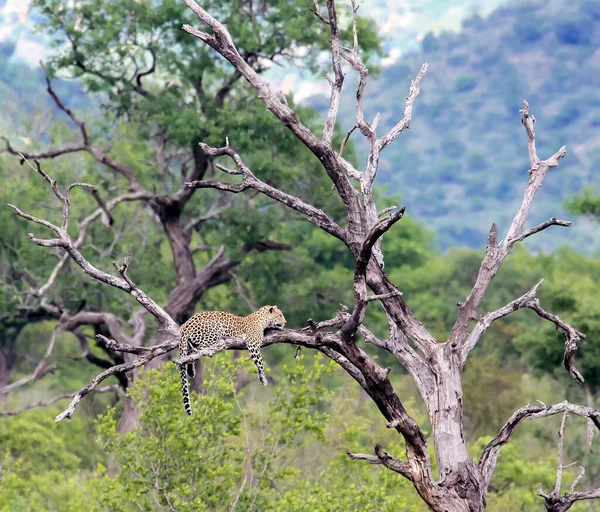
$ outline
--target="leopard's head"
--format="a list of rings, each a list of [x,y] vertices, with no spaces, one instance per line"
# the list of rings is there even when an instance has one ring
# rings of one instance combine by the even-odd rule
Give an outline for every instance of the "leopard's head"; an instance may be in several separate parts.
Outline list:
[[[284,327],[286,323],[286,320],[283,314],[277,306],[263,306],[259,311],[262,323],[265,329],[268,328],[276,328],[280,329]]]

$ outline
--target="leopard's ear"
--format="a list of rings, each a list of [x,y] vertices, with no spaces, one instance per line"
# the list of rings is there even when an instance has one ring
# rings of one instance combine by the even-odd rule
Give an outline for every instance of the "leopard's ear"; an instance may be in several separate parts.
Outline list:
[[[272,307],[274,306],[270,306],[269,309],[269,313],[273,313],[274,308]]]

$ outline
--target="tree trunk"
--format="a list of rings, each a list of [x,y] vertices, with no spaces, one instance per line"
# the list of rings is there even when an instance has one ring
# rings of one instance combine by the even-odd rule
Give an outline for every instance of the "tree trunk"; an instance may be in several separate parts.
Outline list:
[[[8,363],[7,357],[0,351],[0,390],[4,387],[9,384],[10,380],[11,369]],[[6,407],[8,400],[8,393],[2,394],[0,392],[0,400],[2,404],[2,408]]]

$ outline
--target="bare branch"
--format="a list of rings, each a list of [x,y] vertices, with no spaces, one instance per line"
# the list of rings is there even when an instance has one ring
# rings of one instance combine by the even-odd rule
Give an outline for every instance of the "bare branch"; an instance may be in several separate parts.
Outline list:
[[[380,459],[376,456],[372,455],[358,453],[354,453],[347,450],[346,453],[348,457],[352,460],[363,460],[369,463],[375,465],[381,465],[382,463]]]
[[[215,188],[236,193],[252,188],[293,209],[304,215],[311,222],[340,240],[345,241],[345,231],[324,212],[306,203],[297,197],[283,192],[257,179],[251,171],[244,163],[238,153],[228,145],[221,148],[213,148],[201,143],[202,150],[208,155],[213,157],[226,155],[231,157],[235,163],[239,174],[243,175],[243,180],[241,184],[235,185],[206,180],[186,183],[187,186],[194,188]]]
[[[565,367],[573,379],[580,384],[584,384],[584,378],[575,366],[574,361],[575,354],[578,349],[578,344],[581,339],[588,339],[585,335],[568,324],[555,315],[544,310],[536,299],[527,303],[527,307],[535,311],[541,317],[552,322],[559,328],[561,328],[565,337],[565,349],[563,358],[563,362]]]
[[[338,152],[339,157],[342,157],[346,145],[350,137],[354,131],[359,127],[356,123],[345,135],[340,146],[339,154]]]
[[[110,227],[113,225],[114,221],[109,208],[103,200],[98,193],[97,188],[93,187],[91,191],[92,196],[93,196],[102,212],[102,217],[103,223],[106,227]]]
[[[562,413],[568,413],[590,419],[600,431],[600,412],[590,408],[577,405],[565,401],[558,404],[548,406],[544,404],[537,406],[528,405],[516,411],[502,428],[499,433],[484,449],[479,461],[479,468],[484,479],[486,489],[488,485],[495,469],[498,455],[503,446],[507,443],[510,437],[516,428],[523,419],[535,419],[542,418]]]
[[[386,299],[397,296],[403,296],[402,292],[398,291],[387,293],[385,294],[368,296],[366,300],[368,302],[374,301],[378,301]]]
[[[411,481],[413,480],[412,471],[409,464],[399,460],[382,450],[381,446],[378,443],[375,448],[375,456],[370,455],[353,453],[349,451],[346,452],[348,456],[351,460],[363,460],[371,464],[379,465],[378,464],[384,465],[387,468],[400,474]]]
[[[234,201],[230,200],[224,204],[220,206],[217,205],[217,202],[211,206],[206,214],[196,217],[192,219],[185,225],[184,229],[184,233],[189,235],[192,231],[198,224],[217,217],[222,213],[232,208]],[[220,168],[218,165],[216,167]]]
[[[536,149],[535,142],[535,135],[534,124],[536,120],[534,116],[529,114],[529,106],[528,102],[524,99],[522,109],[519,111],[522,116],[521,121],[525,128],[528,136],[528,148],[530,160],[530,168],[532,169],[538,164],[539,160]]]
[[[559,496],[562,479],[562,472],[564,468],[563,463],[563,455],[564,437],[566,422],[568,415],[567,411],[565,411],[562,418],[561,425],[558,432],[558,461],[557,468],[556,481],[553,493],[554,494]]]
[[[367,266],[370,261],[373,247],[379,238],[397,222],[402,218],[405,212],[405,207],[402,207],[396,212],[380,220],[368,233],[363,243],[356,261],[354,276],[354,298],[355,302],[353,311],[348,321],[341,330],[342,338],[347,340],[351,338],[357,330],[364,318],[369,300],[367,295],[366,272]],[[374,295],[379,300],[395,296],[402,295],[398,290],[390,293]]]
[[[361,58],[360,59],[357,37],[357,14],[358,8],[354,0],[352,0],[353,20],[353,48],[342,54],[343,58],[348,62],[359,75],[360,79],[356,94],[357,104],[357,124],[362,134],[370,141],[376,137],[375,132],[369,124],[364,118],[363,107],[363,96],[367,81],[368,70]]]
[[[108,156],[105,151],[92,144],[84,122],[79,119],[71,109],[65,106],[53,89],[48,76],[46,76],[47,91],[58,108],[67,114],[67,115],[79,128],[82,138],[82,144],[69,146],[44,152],[36,153],[19,152],[12,147],[8,139],[4,136],[0,135],[0,139],[5,140],[7,151],[11,154],[18,155],[22,157],[21,164],[27,159],[40,159],[53,158],[71,153],[80,152],[87,152],[99,163],[108,167],[127,179],[132,189],[138,191],[143,190],[135,174],[132,170]]]
[[[335,125],[339,107],[339,101],[344,79],[344,74],[341,67],[340,56],[340,43],[336,9],[334,0],[328,0],[327,5],[328,15],[331,32],[330,43],[331,45],[332,65],[334,72],[334,80],[328,79],[331,87],[330,102],[325,125],[323,131],[323,141],[327,143],[331,144]],[[318,6],[315,1],[315,14],[321,19],[318,13]]]
[[[515,243],[521,241],[528,237],[533,235],[553,225],[569,227],[573,224],[569,221],[558,220],[553,217],[552,218],[526,231],[521,235],[515,239]]]
[[[142,95],[148,95],[142,85],[142,78],[151,74],[155,72],[156,66],[156,55],[154,51],[150,46],[147,49],[151,56],[151,65],[147,70],[142,72],[136,73],[135,78],[136,84],[138,89]],[[143,94],[144,91],[147,94]]]
[[[187,25],[183,25],[183,30],[205,42],[231,63],[236,69],[251,85],[258,92],[258,96],[265,104],[268,110],[272,112],[282,124],[298,137],[304,144],[321,162],[346,207],[350,228],[358,227],[361,221],[359,200],[357,192],[352,186],[334,150],[329,142],[319,140],[300,120],[297,115],[286,102],[282,102],[279,96],[270,86],[240,55],[226,27],[213,17],[193,0],[184,0],[186,4],[198,17],[201,22],[212,29],[214,36]],[[333,4],[333,0],[328,1]]]
[[[129,250],[123,261],[123,264],[119,266],[116,262],[113,262],[113,265],[117,271],[129,285],[132,291],[133,290],[138,288],[133,281],[128,277],[127,272],[131,259],[133,247],[131,245]]]
[[[89,139],[85,125],[85,123],[81,121],[77,118],[72,110],[64,105],[57,95],[53,89],[49,78],[47,73],[45,77],[46,83],[46,91],[52,98],[57,107],[68,115],[68,116],[79,128],[81,132],[84,145],[86,146],[89,145]]]
[[[25,213],[15,206],[11,204],[7,204],[13,211],[17,215],[25,219],[30,221],[41,225],[46,227],[54,232],[60,236],[60,229],[53,224],[49,222],[31,215]],[[32,235],[30,235],[30,239],[34,240]],[[42,245],[42,244],[35,241],[38,245]],[[54,245],[59,245],[58,243]]]
[[[376,242],[386,232],[398,221],[403,217],[406,207],[402,206],[398,211],[390,215],[379,220],[371,229],[367,235],[361,248],[356,264],[356,271],[363,274],[371,256],[371,251]]]
[[[468,355],[486,330],[496,320],[508,315],[517,310],[527,307],[531,301],[535,298],[538,288],[542,283],[544,279],[540,279],[531,289],[520,297],[512,301],[504,307],[492,312],[488,313],[480,319],[470,333],[461,349],[461,354],[462,366],[464,366]]]
[[[100,383],[106,379],[117,374],[126,372],[142,366],[152,359],[168,352],[164,347],[156,346],[152,351],[132,361],[118,365],[113,366],[92,379],[90,383],[73,395],[73,398],[68,408],[55,418],[55,424],[66,418],[70,420],[77,406],[83,397],[97,388]]]
[[[383,149],[397,138],[404,130],[409,128],[412,117],[412,112],[415,101],[420,92],[420,82],[428,69],[428,65],[425,63],[421,68],[415,79],[409,76],[411,84],[408,97],[406,99],[403,117],[387,134],[378,141],[379,146],[381,151]]]
[[[533,120],[529,113],[527,101],[523,103],[522,120],[528,135],[531,161],[530,178],[520,207],[515,215],[502,244],[498,244],[496,224],[491,229],[485,256],[482,262],[476,278],[475,284],[465,301],[460,304],[460,312],[451,332],[450,341],[457,346],[466,344],[465,338],[471,319],[475,317],[476,310],[480,303],[491,281],[498,271],[504,260],[511,251],[515,243],[554,224],[565,225],[565,221],[550,221],[522,233],[523,227],[527,219],[534,197],[541,186],[548,171],[552,168],[558,166],[559,160],[565,156],[566,152],[565,146],[546,161],[540,161],[535,152],[535,135],[533,129]]]
[[[30,233],[29,238],[36,244],[49,247],[56,246],[63,247],[72,259],[83,269],[85,273],[100,281],[122,290],[130,294],[157,319],[161,327],[167,332],[175,336],[179,334],[179,328],[172,318],[157,304],[148,296],[124,277],[120,279],[96,268],[87,261],[79,251],[77,245],[72,240],[65,230],[59,228],[48,222],[23,213],[17,207],[11,206],[16,214],[34,222],[44,225],[56,233],[59,238],[50,240],[35,239]],[[51,184],[58,198],[66,202],[68,201],[60,192],[55,182],[49,178],[45,179]],[[83,221],[89,223],[96,213]],[[123,274],[127,270],[125,266]]]
[[[569,490],[570,493],[573,493],[575,488],[579,483],[585,474],[585,469],[583,466],[579,466],[580,470],[579,474],[573,482]]]
[[[147,200],[153,198],[153,194],[145,192],[138,192],[119,196],[113,199],[106,205],[98,194],[94,187],[92,194],[98,203],[100,208],[84,219],[79,225],[79,235],[73,246],[79,249],[82,246],[87,234],[87,229],[88,225],[99,217],[103,218],[104,224],[110,227],[113,221],[110,211],[119,204],[126,201],[143,200]],[[33,296],[42,297],[48,289],[52,287],[58,275],[69,259],[69,253],[64,253],[52,271],[47,281],[33,292]]]
[[[152,352],[152,348],[141,346],[127,344],[118,342],[112,339],[110,339],[100,334],[96,334],[96,338],[105,345],[108,350],[131,353],[136,354],[146,354]]]
[[[68,254],[64,253],[52,271],[47,281],[33,293],[37,296],[43,296],[47,290],[53,286],[59,273],[67,262],[69,258]]]
[[[326,19],[320,12],[320,8],[318,2],[318,0],[313,0],[314,5],[314,9],[310,9],[317,18],[324,23],[328,25],[330,24],[329,20]]]
[[[420,91],[419,84],[427,69],[427,64],[423,65],[415,81],[410,78],[411,84],[409,95],[406,100],[406,105],[403,119],[391,132],[381,139],[377,139],[376,131],[381,115],[377,114],[371,125],[364,119],[363,96],[367,81],[368,69],[360,57],[359,52],[357,33],[357,15],[358,7],[354,0],[352,0],[353,18],[352,28],[353,32],[353,48],[341,54],[344,58],[360,76],[359,82],[356,93],[357,102],[356,113],[356,124],[369,143],[369,153],[366,170],[362,174],[357,171],[348,163],[344,161],[343,165],[351,177],[360,181],[362,195],[365,211],[367,228],[372,228],[377,222],[378,217],[372,187],[378,168],[381,150],[398,137],[401,132],[409,126],[414,102]],[[384,268],[384,260],[381,248],[382,242],[380,239],[375,245],[373,252],[376,260],[380,267]],[[352,131],[347,134],[348,138]]]
[[[18,415],[35,408],[43,407],[47,407],[61,400],[74,397],[76,393],[64,393],[48,400],[40,401],[26,406],[18,410],[12,411],[6,411],[0,412],[0,417],[8,417]],[[126,393],[117,385],[109,385],[111,386],[98,387],[94,389],[94,393],[107,393],[114,392],[126,396]]]
[[[12,147],[7,137],[0,134],[0,138],[5,142],[8,153],[15,155],[23,154],[27,158],[34,159],[32,158],[43,159],[52,159],[67,154],[85,151],[86,149],[84,145],[79,145],[67,146],[59,149],[36,153],[21,152]],[[24,159],[22,158],[20,163],[24,163]]]

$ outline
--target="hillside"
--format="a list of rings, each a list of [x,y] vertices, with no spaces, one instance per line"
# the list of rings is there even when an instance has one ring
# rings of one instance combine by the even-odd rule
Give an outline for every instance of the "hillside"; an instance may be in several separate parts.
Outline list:
[[[407,75],[415,75],[423,62],[429,63],[429,70],[422,84],[422,93],[415,106],[411,128],[383,153],[379,180],[390,194],[400,194],[410,213],[434,226],[440,247],[463,245],[479,247],[485,244],[487,230],[494,220],[504,227],[520,199],[527,179],[528,159],[525,133],[519,121],[519,107],[526,97],[537,120],[539,154],[549,156],[564,144],[569,152],[558,170],[553,171],[536,200],[532,222],[542,221],[554,215],[574,219],[572,230],[554,230],[551,234],[537,238],[535,247],[550,250],[568,241],[580,251],[593,252],[600,248],[597,225],[564,212],[561,205],[568,198],[594,182],[594,172],[600,163],[600,3],[594,0],[571,2],[564,0],[530,0],[501,7],[485,18],[475,15],[467,19],[459,33],[426,34],[422,42],[422,51],[402,57],[368,84],[364,104],[371,119],[378,110],[382,115],[379,133],[392,126],[401,117],[408,86]],[[354,123],[354,84],[348,79],[341,121],[346,129]],[[310,102],[319,109],[324,109],[326,98],[314,98]]]
[[[550,155],[565,143],[569,152],[558,170],[554,171],[540,192],[531,222],[538,222],[554,215],[572,219],[575,226],[569,230],[556,230],[533,241],[533,247],[548,251],[566,243],[587,254],[600,250],[600,232],[592,221],[563,212],[564,201],[594,182],[593,172],[600,160],[596,153],[600,146],[600,3],[596,0],[569,2],[563,0],[511,2],[487,15],[490,5],[473,0],[466,0],[452,8],[437,0],[417,5],[380,0],[364,3],[369,15],[386,21],[379,23],[388,55],[381,73],[370,80],[364,100],[369,117],[381,111],[380,134],[400,118],[408,85],[407,75],[416,73],[424,61],[430,65],[415,107],[411,129],[383,152],[379,183],[391,195],[400,194],[412,215],[434,228],[440,248],[459,246],[482,247],[492,221],[505,226],[519,199],[527,178],[526,138],[519,121],[519,107],[526,97],[538,121],[538,145],[541,155]],[[44,117],[54,106],[44,92],[42,69],[22,61],[25,56],[43,53],[43,37],[32,32],[35,15],[0,15],[0,26],[8,30],[0,44],[0,99],[4,106],[0,126],[27,124],[32,114]],[[307,78],[291,69],[275,67],[269,74],[276,86],[282,86],[281,76],[287,77],[298,100],[327,88],[324,79]],[[94,109],[76,82],[67,81],[54,86],[73,108]],[[354,124],[354,83],[349,72],[339,121],[346,130]],[[324,112],[328,98],[319,94],[308,99],[308,103]],[[439,33],[440,27],[456,26],[451,17],[464,20],[460,31]],[[420,51],[413,50],[420,32],[434,29],[423,38]],[[481,9],[484,15],[463,16],[471,9]],[[362,140],[354,134],[360,149]]]

